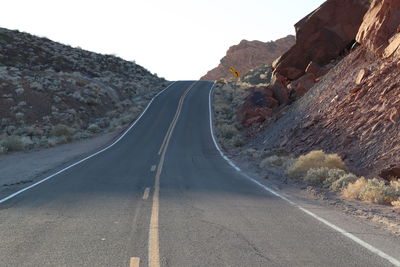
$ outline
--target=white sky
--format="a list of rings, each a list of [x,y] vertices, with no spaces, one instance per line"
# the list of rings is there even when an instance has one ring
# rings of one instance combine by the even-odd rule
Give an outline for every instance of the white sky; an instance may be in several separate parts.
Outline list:
[[[92,51],[109,54],[115,54],[127,60],[134,60],[152,72],[170,80],[197,79],[216,66],[231,45],[238,44],[242,39],[266,41],[274,40],[294,33],[294,24],[324,2],[324,0],[201,0],[107,0],[8,0],[1,3],[0,27],[19,30]]]

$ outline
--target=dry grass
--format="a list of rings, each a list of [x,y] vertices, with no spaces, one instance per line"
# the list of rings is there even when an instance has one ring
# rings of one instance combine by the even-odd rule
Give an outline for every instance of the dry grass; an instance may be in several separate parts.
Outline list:
[[[288,174],[292,177],[299,178],[307,174],[308,170],[320,168],[325,167],[331,169],[340,169],[345,170],[345,165],[341,158],[336,154],[326,154],[321,150],[316,151],[312,151],[305,155],[299,157],[288,171]]]
[[[342,192],[343,196],[350,199],[355,199],[372,203],[381,204],[388,204],[397,205],[399,200],[400,194],[400,181],[393,181],[388,185],[382,180],[376,178],[370,179],[366,179],[362,177],[355,182],[349,184]]]
[[[400,198],[399,196],[398,200],[394,201],[391,202],[392,206],[396,207],[394,208],[399,208],[400,210]]]

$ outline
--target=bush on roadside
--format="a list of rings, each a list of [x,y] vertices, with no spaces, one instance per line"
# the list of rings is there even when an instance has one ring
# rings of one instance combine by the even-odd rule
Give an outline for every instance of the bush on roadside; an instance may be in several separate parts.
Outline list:
[[[321,167],[319,168],[313,168],[309,169],[303,179],[306,183],[308,183],[316,185],[322,184],[323,182],[329,178],[329,171],[330,169],[326,167]]]
[[[238,134],[234,136],[233,136],[230,141],[231,141],[231,144],[235,147],[240,147],[244,145],[244,143],[242,137]]]
[[[283,165],[284,161],[285,160],[281,157],[276,155],[272,155],[272,156],[267,157],[260,162],[259,166],[264,169],[270,167],[279,167]]]
[[[331,188],[332,184],[339,180],[340,179],[347,174],[347,172],[341,169],[333,168],[335,169],[330,169],[328,168],[327,176],[325,180],[323,182],[323,186],[326,188]]]
[[[0,146],[4,148],[4,150],[9,152],[16,151],[20,151],[24,150],[24,147],[23,142],[22,142],[20,137],[12,135],[13,136],[8,136],[1,140],[0,145]]]
[[[292,177],[299,178],[307,174],[307,170],[314,169],[324,167],[332,169],[340,169],[345,170],[345,165],[341,158],[336,154],[326,154],[321,150],[316,151],[312,151],[305,155],[300,156],[295,162],[292,167],[288,170],[288,174]]]
[[[51,130],[51,136],[59,137],[64,136],[72,136],[74,132],[75,131],[71,128],[67,126],[62,124],[58,124],[58,125],[53,126]]]
[[[353,183],[359,178],[355,175],[351,173],[348,173],[342,176],[331,184],[329,188],[334,191],[338,192],[342,190],[348,186],[348,184]]]
[[[384,181],[376,178],[370,179],[366,179],[362,177],[353,183],[349,183],[347,187],[342,191],[342,195],[347,198],[351,199],[355,199],[372,203],[381,204],[391,204],[394,202],[395,206],[397,200],[398,202],[400,195],[400,190],[399,181],[393,181],[387,186]]]
[[[240,133],[234,125],[224,124],[222,125],[218,125],[217,128],[217,132],[221,137],[226,139],[230,139]]]
[[[101,131],[100,127],[96,124],[90,124],[87,129],[89,132],[94,133],[99,133]]]

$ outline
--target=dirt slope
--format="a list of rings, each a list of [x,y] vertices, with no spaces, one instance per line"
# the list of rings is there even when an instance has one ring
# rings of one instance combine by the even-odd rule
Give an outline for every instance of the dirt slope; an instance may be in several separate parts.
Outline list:
[[[45,38],[41,38],[25,33],[0,28],[0,154],[8,151],[29,149],[39,147],[47,147],[77,139],[88,137],[96,133],[109,131],[121,127],[134,119],[152,96],[160,90],[165,84],[165,80],[156,76],[137,64],[123,60],[115,56],[98,54],[57,43]]]

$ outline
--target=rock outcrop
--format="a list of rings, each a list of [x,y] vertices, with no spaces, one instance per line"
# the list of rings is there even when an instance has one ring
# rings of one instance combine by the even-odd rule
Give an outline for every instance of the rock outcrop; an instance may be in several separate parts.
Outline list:
[[[336,59],[347,49],[354,43],[355,37],[362,22],[364,15],[368,9],[369,5],[369,0],[328,0],[313,12],[295,24],[296,34],[296,44],[278,59],[273,66],[277,74],[284,76],[287,80],[292,81],[297,79],[304,75],[307,67],[311,62],[320,66],[323,66]]]
[[[301,20],[295,25],[296,31],[296,43],[285,53],[272,63],[273,73],[269,87],[273,93],[273,97],[281,106],[287,105],[303,95],[312,87],[337,63],[338,59],[347,54],[355,43],[355,39],[361,24],[370,4],[369,0],[328,0],[313,12]],[[259,119],[254,119],[250,116],[256,113],[246,110],[248,116],[242,120],[247,125],[251,122],[259,122]],[[243,105],[248,109],[254,108],[260,109],[249,102]],[[274,111],[267,114],[274,114]]]
[[[221,59],[219,66],[208,72],[201,80],[216,80],[222,78],[231,78],[232,74],[229,72],[229,68],[233,66],[243,74],[246,73],[252,69],[264,64],[270,64],[277,58],[290,48],[295,42],[294,36],[290,35],[272,42],[251,41],[243,40],[237,45],[230,47],[225,57]]]
[[[365,16],[357,35],[356,40],[368,49],[385,57],[388,57],[394,54],[398,49],[400,45],[400,11],[400,1],[396,0],[374,0],[371,5],[371,7]]]
[[[384,51],[393,40],[391,39],[395,34],[399,32],[400,20],[400,12],[395,11],[400,9],[400,1],[396,0],[374,0],[371,5],[371,7],[368,11],[360,28],[357,35],[357,42],[361,43],[367,48],[372,51],[382,54]]]

